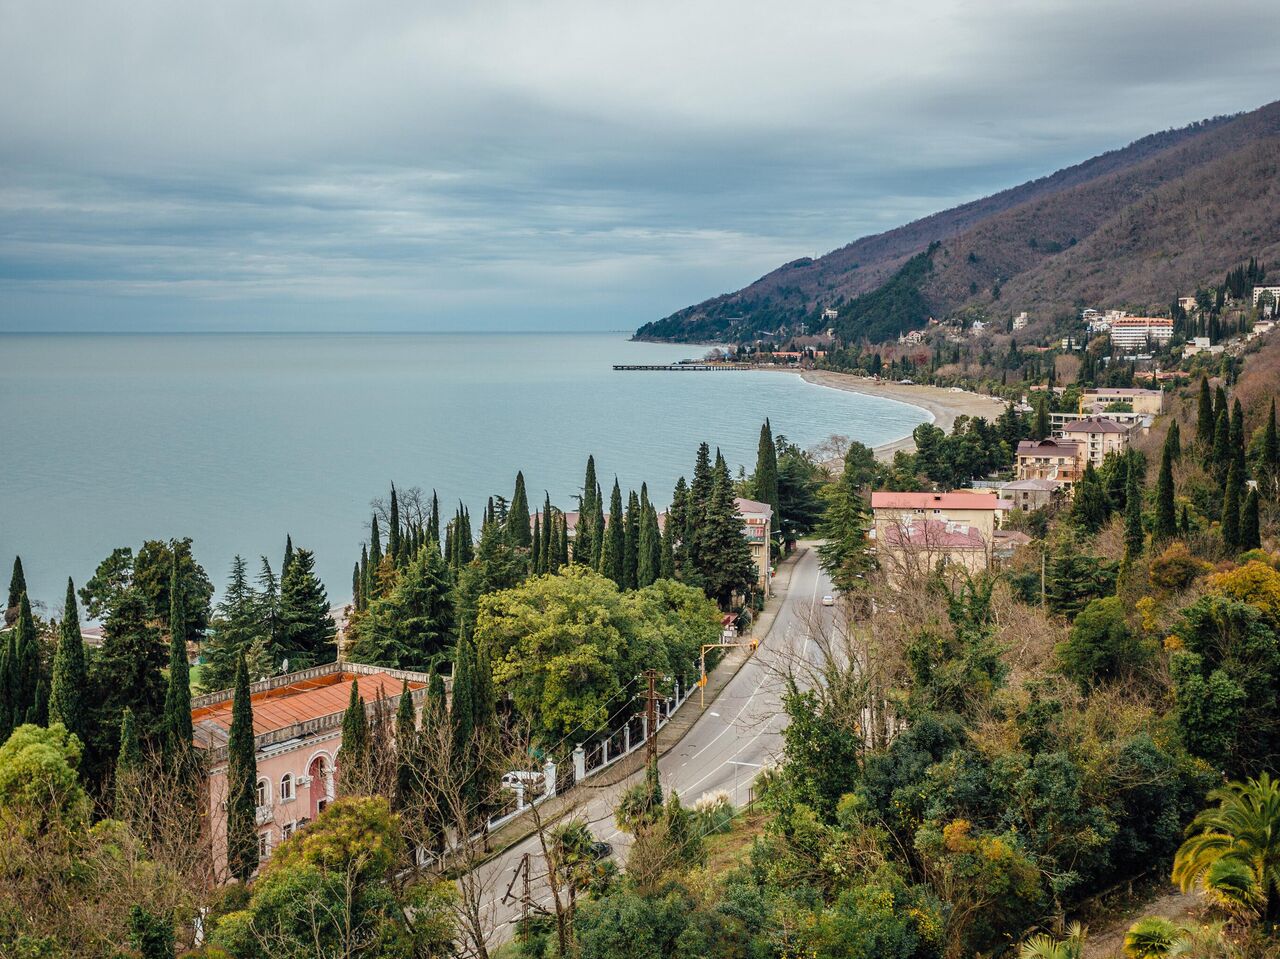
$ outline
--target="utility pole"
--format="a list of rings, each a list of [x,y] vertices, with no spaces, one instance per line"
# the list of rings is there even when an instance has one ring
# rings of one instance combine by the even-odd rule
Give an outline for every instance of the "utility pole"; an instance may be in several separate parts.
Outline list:
[[[646,763],[656,763],[657,757],[657,701],[656,684],[657,674],[655,669],[646,669],[644,675],[647,681],[646,712],[647,733],[646,744]]]

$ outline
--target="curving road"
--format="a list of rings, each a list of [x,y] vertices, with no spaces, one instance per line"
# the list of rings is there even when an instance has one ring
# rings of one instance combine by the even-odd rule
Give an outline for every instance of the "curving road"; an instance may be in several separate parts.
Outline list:
[[[751,786],[760,769],[775,762],[781,750],[786,716],[781,707],[787,667],[797,658],[808,661],[813,650],[811,635],[817,625],[830,626],[832,610],[822,607],[821,597],[834,591],[829,580],[818,565],[816,551],[811,545],[797,558],[788,582],[777,589],[778,613],[755,654],[747,660],[714,701],[710,702],[685,736],[658,760],[664,791],[675,790],[687,806],[709,793],[726,792],[739,808],[749,800]],[[508,940],[522,911],[519,902],[501,901],[525,853],[532,855],[534,874],[530,896],[543,906],[551,902],[545,881],[539,879],[540,847],[536,835],[517,844],[477,870],[487,892],[491,947]],[[619,796],[643,777],[642,771],[614,785],[600,789],[571,815],[586,822],[597,837],[614,845],[616,858],[623,861],[631,837],[617,829],[612,815]],[[698,709],[693,699],[683,708]]]

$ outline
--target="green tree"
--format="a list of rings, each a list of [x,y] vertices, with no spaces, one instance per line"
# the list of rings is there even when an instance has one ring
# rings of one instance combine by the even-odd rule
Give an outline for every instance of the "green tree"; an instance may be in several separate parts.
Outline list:
[[[1048,437],[1051,431],[1047,399],[1043,394],[1036,399],[1035,417],[1031,431],[1031,439],[1036,440],[1042,440]]]
[[[656,510],[651,504],[645,503],[642,507],[642,512],[639,535],[636,586],[640,589],[650,585],[663,576],[662,533],[659,526]]]
[[[171,627],[169,668],[162,731],[162,743],[168,760],[174,764],[186,756],[192,745],[193,730],[191,712],[190,672],[185,638],[180,627]],[[170,587],[171,611],[169,621],[172,625],[185,623],[182,592],[179,587],[178,568],[176,557],[172,568],[173,582]]]
[[[770,421],[766,419],[760,430],[756,468],[752,477],[751,488],[753,497],[758,501],[771,505],[775,519],[775,526],[782,527],[782,513],[779,486],[779,463]]]
[[[1172,468],[1173,454],[1167,440],[1162,451],[1161,464],[1157,483],[1156,498],[1156,510],[1154,536],[1157,541],[1166,541],[1178,536],[1178,529],[1175,499],[1175,484]]]
[[[232,876],[246,883],[258,867],[258,845],[256,819],[256,796],[257,774],[253,714],[246,660],[242,654],[238,662],[235,680],[231,721],[228,740],[227,801],[227,861]]]
[[[159,633],[151,624],[146,602],[136,590],[129,590],[118,599],[104,625],[102,645],[92,664],[91,677],[108,726],[114,726],[126,705],[131,709],[145,736],[159,729],[166,690],[163,670],[167,662],[167,651]],[[106,755],[115,751],[114,740],[106,744]]]
[[[732,481],[722,457],[719,457],[700,530],[699,545],[700,580],[705,590],[723,609],[727,609],[735,592],[752,592],[757,576],[749,545],[743,531],[743,521],[734,499]],[[768,563],[767,545],[762,561]]]
[[[638,573],[641,517],[641,507],[635,490],[629,492],[628,503],[624,518],[623,589],[636,589]]]
[[[82,749],[80,741],[58,723],[44,729],[28,723],[18,727],[0,747],[0,818],[30,840],[47,833],[53,824],[86,824],[91,811],[91,802],[80,783],[77,771]]]
[[[344,795],[365,793],[369,775],[370,745],[365,703],[359,692],[358,679],[352,680],[348,705],[343,717],[341,743],[336,760],[340,785]]]
[[[852,443],[845,457],[845,468],[836,481],[825,488],[823,492],[828,504],[825,518],[818,528],[818,534],[824,541],[819,547],[820,563],[840,591],[851,592],[865,584],[865,576],[874,566],[868,550],[866,534],[871,524],[871,513],[862,492],[869,477],[858,467],[868,450],[861,443]]]
[[[16,621],[21,598],[26,592],[26,584],[24,571],[20,556],[15,556],[13,566],[4,618],[4,627],[11,627]]]
[[[1179,849],[1174,859],[1173,880],[1186,892],[1200,882],[1213,898],[1229,907],[1246,911],[1257,910],[1270,925],[1280,919],[1280,782],[1263,773],[1255,779],[1230,783],[1211,792],[1208,799],[1218,805],[1201,811],[1188,829],[1189,836]]]
[[[1214,436],[1214,441],[1209,458],[1205,465],[1220,483],[1225,479],[1229,467],[1234,461],[1231,448],[1229,417],[1225,409],[1218,414]]]
[[[1176,419],[1171,422],[1169,430],[1167,434],[1165,443],[1170,449],[1172,457],[1175,461],[1180,459],[1182,451],[1180,433],[1180,429],[1178,421]]]
[[[88,693],[88,676],[74,588],[69,577],[62,621],[60,625],[58,644],[54,655],[49,706],[50,722],[60,723],[83,742],[87,741],[88,710],[84,698]]]
[[[295,549],[293,560],[281,579],[278,619],[279,627],[272,653],[273,662],[280,666],[287,660],[289,670],[297,670],[332,661],[336,658],[335,625],[329,613],[329,602],[324,588],[314,574],[314,558],[310,549]]]
[[[1247,495],[1240,523],[1240,551],[1246,551],[1261,548],[1260,523],[1260,506],[1257,488],[1251,488]]]
[[[175,938],[173,917],[153,913],[136,904],[130,909],[130,942],[141,959],[172,959],[174,952]]]
[[[609,515],[604,531],[604,540],[601,560],[600,571],[621,588],[625,586],[625,555],[626,551],[625,528],[621,493],[619,484],[616,478],[611,495]]]
[[[531,526],[529,506],[523,473],[519,471],[516,476],[514,493],[508,508],[507,526],[511,543],[518,548],[531,548]]]
[[[397,766],[396,789],[396,808],[403,810],[411,805],[418,786],[418,776],[417,769],[419,758],[417,720],[411,692],[406,679],[403,684],[396,715],[396,756]]]
[[[1233,554],[1239,552],[1241,541],[1241,510],[1244,479],[1238,466],[1233,462],[1228,469],[1224,502],[1222,515],[1221,530],[1223,542],[1228,551]]]
[[[600,533],[596,528],[594,521],[597,507],[598,483],[593,455],[589,456],[587,462],[579,508],[579,517],[575,537],[573,562],[594,566],[599,551],[597,547]]]
[[[1125,498],[1125,555],[1133,559],[1142,553],[1145,543],[1145,536],[1142,519],[1142,479],[1140,475],[1142,468],[1140,459],[1131,456],[1128,464]]]
[[[1211,450],[1215,438],[1216,416],[1213,405],[1213,400],[1209,385],[1207,376],[1202,376],[1200,383],[1197,419],[1197,441],[1205,451]]]
[[[348,658],[358,662],[423,671],[452,645],[455,624],[454,597],[448,567],[435,544],[429,540],[402,571],[396,585],[385,597],[375,600],[354,627],[354,638],[347,652]]]
[[[256,640],[264,640],[270,635],[271,623],[263,621],[261,599],[248,580],[246,561],[238,555],[234,557],[228,584],[210,622],[210,634],[201,646],[202,666],[200,679],[202,688],[206,691],[228,689],[233,685],[237,663],[242,652],[252,658],[251,650]],[[258,675],[260,671],[251,664],[251,674]],[[263,662],[264,671],[269,670],[269,665]]]
[[[1106,521],[1108,510],[1107,498],[1091,461],[1086,466],[1081,478],[1074,486],[1071,516],[1073,521],[1082,531],[1088,533],[1097,532]]]
[[[129,810],[133,808],[134,801],[139,784],[139,779],[143,774],[143,754],[139,735],[132,710],[126,706],[121,714],[120,725],[120,742],[115,764],[114,787],[114,807],[117,818],[127,819]]]
[[[1058,646],[1057,657],[1063,673],[1086,689],[1098,683],[1122,678],[1140,667],[1147,657],[1143,646],[1127,625],[1124,604],[1119,598],[1113,596],[1091,601],[1076,617],[1068,639]]]

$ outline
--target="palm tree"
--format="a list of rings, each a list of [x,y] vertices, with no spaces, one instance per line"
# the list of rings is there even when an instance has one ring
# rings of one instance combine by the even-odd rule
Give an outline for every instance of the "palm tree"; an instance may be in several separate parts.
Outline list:
[[[1022,944],[1019,953],[1019,959],[1081,959],[1082,951],[1087,933],[1087,929],[1079,923],[1072,923],[1065,931],[1065,937],[1061,939],[1045,934],[1035,935]]]
[[[1134,923],[1126,933],[1123,947],[1124,955],[1129,959],[1231,959],[1238,954],[1225,934],[1225,923],[1213,922],[1205,925],[1181,924],[1159,916],[1146,916]]]
[[[1176,853],[1172,879],[1186,892],[1201,882],[1210,898],[1226,909],[1239,913],[1258,913],[1271,925],[1280,917],[1280,782],[1263,773],[1257,778],[1241,783],[1230,783],[1211,792],[1208,798],[1219,806],[1201,811],[1188,829],[1189,836]]]

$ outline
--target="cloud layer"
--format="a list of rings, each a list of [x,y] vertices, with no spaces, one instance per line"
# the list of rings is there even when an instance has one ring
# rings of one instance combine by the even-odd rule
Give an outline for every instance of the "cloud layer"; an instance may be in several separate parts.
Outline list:
[[[1159,129],[1257,106],[1280,94],[1280,62],[1246,41],[1280,29],[1280,7],[1269,1],[1157,2],[926,0],[913,4],[683,0],[679,2],[240,2],[0,0],[0,329],[403,329],[630,328],[703,297],[742,285],[772,267],[1044,173]]]

